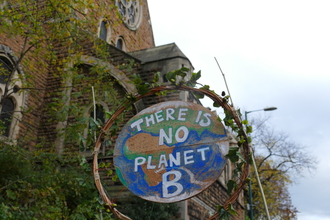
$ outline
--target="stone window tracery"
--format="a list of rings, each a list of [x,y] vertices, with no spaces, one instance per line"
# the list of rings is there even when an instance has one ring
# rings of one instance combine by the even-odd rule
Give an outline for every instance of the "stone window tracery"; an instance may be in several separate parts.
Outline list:
[[[9,47],[0,44],[0,99],[1,103],[0,108],[0,120],[2,129],[0,133],[0,136],[5,137],[14,137],[18,132],[18,126],[14,126],[18,121],[21,117],[20,108],[23,107],[24,101],[24,94],[19,92],[21,84],[20,80],[18,80],[19,76],[19,68],[15,68],[16,58],[13,54]]]
[[[122,17],[123,21],[129,29],[133,30],[137,30],[138,29],[142,19],[142,8],[140,2],[140,0],[116,0],[116,4],[119,12]]]

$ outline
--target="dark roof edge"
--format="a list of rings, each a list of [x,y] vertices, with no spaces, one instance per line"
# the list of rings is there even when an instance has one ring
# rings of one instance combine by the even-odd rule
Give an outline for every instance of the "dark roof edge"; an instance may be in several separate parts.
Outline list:
[[[171,57],[163,58],[162,59],[150,61],[142,62],[142,64],[146,64],[155,62],[168,60],[177,58],[181,58],[189,61],[190,65],[194,68],[194,67],[191,62],[187,57],[183,56],[175,56]]]

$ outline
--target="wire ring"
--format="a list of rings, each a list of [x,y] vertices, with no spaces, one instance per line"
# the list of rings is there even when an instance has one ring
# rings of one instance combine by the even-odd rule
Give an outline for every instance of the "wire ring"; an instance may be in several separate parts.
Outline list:
[[[104,135],[108,131],[115,121],[115,120],[126,108],[126,106],[131,102],[127,101],[119,108],[117,110],[106,123],[103,128],[95,144],[94,150],[93,167],[93,171],[94,181],[98,190],[103,201],[116,216],[118,218],[121,220],[132,220],[120,212],[114,207],[114,205],[108,197],[101,183],[100,176],[98,166],[98,153],[100,149]],[[204,89],[200,89],[182,85],[181,87],[175,86],[168,86],[163,85],[152,89],[144,95],[138,95],[134,98],[136,98],[135,103],[143,98],[157,93],[161,91],[176,90],[181,90],[186,91],[197,92],[203,94],[207,96],[215,102],[219,104],[222,108],[230,113],[233,117],[236,124],[239,128],[243,128],[240,118],[234,108],[228,104],[225,100],[215,93],[209,90]],[[241,191],[244,187],[247,178],[249,174],[249,158],[250,150],[248,142],[248,138],[245,132],[243,132],[243,136],[245,140],[242,147],[242,152],[243,156],[246,161],[243,171],[240,177],[240,181],[236,189],[232,194],[226,201],[223,206],[227,211],[229,205],[236,201]],[[206,220],[211,220],[215,219],[221,215],[217,212]]]

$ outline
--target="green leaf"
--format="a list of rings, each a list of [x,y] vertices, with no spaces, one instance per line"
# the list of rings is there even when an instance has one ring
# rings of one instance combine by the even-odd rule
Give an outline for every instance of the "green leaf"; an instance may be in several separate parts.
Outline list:
[[[244,158],[241,154],[238,147],[231,147],[229,150],[228,154],[225,157],[229,159],[232,163],[235,163],[241,159],[244,162],[246,162]]]
[[[113,173],[113,169],[112,171],[111,169],[107,171],[107,176],[111,176]]]
[[[231,179],[231,181],[230,179],[227,183],[228,194],[231,194],[233,190],[235,190],[237,188],[237,184],[236,181],[235,181]]]
[[[229,204],[228,208],[228,212],[232,215],[238,215],[232,204]]]
[[[159,82],[160,76],[160,72],[158,72],[154,75],[153,82],[155,83]]]
[[[6,193],[8,197],[9,198],[13,200],[17,199],[16,198],[16,195],[12,190],[8,189],[7,191],[6,189]]]
[[[209,85],[205,85],[200,88],[201,89],[209,90],[210,88],[210,86]]]
[[[192,74],[191,81],[196,82],[197,82],[198,78],[199,80],[201,76],[201,71],[199,71],[196,73],[193,72]]]
[[[193,92],[194,96],[199,99],[203,99],[204,98],[204,94],[203,94],[199,92]]]
[[[253,129],[252,126],[247,126],[246,128],[246,132],[247,134],[252,133]]]
[[[239,117],[241,117],[242,116],[241,111],[242,110],[238,109],[236,111]]]
[[[239,158],[240,159],[245,163],[246,163],[245,159],[244,158],[240,152],[238,150],[237,155]]]
[[[224,220],[228,220],[230,219],[230,215],[229,213],[223,206],[219,205],[218,208],[219,214],[220,212],[220,218],[218,219]]]
[[[183,68],[177,71],[176,74],[177,75],[181,77],[181,78],[185,78],[187,76],[187,72],[190,70],[188,68],[184,68],[183,66]]]
[[[165,76],[165,77],[168,81],[173,83],[174,82],[176,81],[176,76],[175,72],[168,72]]]
[[[236,147],[230,147],[228,154],[224,157],[228,158],[232,163],[236,163],[238,160],[239,159],[237,155],[238,148]]]
[[[147,84],[141,84],[143,85],[138,85],[137,88],[138,92],[140,95],[144,95],[150,91],[149,89],[149,85]]]
[[[248,125],[248,121],[246,120],[242,120],[242,124],[244,125]]]
[[[139,75],[137,74],[133,74],[132,77],[132,81],[135,85],[139,85],[139,84],[143,83],[143,81]]]
[[[218,102],[214,102],[213,105],[213,107],[220,107],[221,106]]]

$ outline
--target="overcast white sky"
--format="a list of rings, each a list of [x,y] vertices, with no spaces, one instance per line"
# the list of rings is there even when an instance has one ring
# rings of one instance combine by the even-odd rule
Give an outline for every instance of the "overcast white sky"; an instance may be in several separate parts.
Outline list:
[[[292,140],[302,145],[306,145],[310,153],[318,158],[319,162],[316,173],[312,176],[307,174],[305,178],[297,180],[301,183],[290,188],[294,204],[300,212],[298,216],[298,220],[330,220],[330,190],[328,186],[330,181],[329,169],[330,147],[329,123],[330,103],[330,33],[329,29],[330,13],[330,1],[308,0],[279,0],[275,1],[263,0],[238,1],[216,0],[201,1],[197,0],[148,0],[155,40],[157,46],[175,42],[193,64],[196,71],[201,70],[202,76],[201,83],[209,85],[219,94],[226,90],[223,78],[214,59],[216,57],[226,77],[234,104],[245,112],[271,106],[277,106],[278,110],[272,112],[252,113],[248,117],[257,117],[266,114],[271,115],[270,125],[279,131],[287,132]]]

